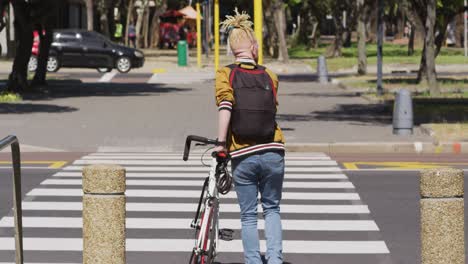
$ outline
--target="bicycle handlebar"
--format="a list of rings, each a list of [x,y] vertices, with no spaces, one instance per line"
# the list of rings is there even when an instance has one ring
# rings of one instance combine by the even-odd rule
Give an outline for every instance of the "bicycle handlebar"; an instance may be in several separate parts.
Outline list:
[[[191,135],[186,138],[186,142],[184,151],[183,160],[186,161],[188,160],[189,155],[191,146],[191,142],[194,141],[206,144],[215,145],[217,144],[217,140],[214,140],[203,137],[192,135]]]

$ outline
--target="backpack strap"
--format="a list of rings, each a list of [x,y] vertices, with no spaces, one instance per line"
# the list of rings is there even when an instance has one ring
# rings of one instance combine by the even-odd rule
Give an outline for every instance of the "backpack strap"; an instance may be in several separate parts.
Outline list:
[[[233,82],[235,75],[235,74],[237,70],[240,66],[237,64],[231,64],[227,66],[226,67],[230,69],[231,69],[231,71],[229,77],[229,82],[231,87],[233,88]]]

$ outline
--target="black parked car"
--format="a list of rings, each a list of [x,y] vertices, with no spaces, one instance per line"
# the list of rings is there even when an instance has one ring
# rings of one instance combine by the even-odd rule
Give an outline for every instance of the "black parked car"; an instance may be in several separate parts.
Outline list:
[[[101,72],[109,72],[115,68],[122,73],[127,73],[133,68],[138,68],[143,66],[144,62],[144,54],[139,50],[114,43],[104,36],[96,32],[81,30],[56,30],[53,35],[53,42],[50,49],[47,70],[51,72],[57,72],[61,67],[74,68],[94,68]],[[38,55],[33,53],[29,66],[29,71],[34,71],[37,66],[37,59],[33,56]]]

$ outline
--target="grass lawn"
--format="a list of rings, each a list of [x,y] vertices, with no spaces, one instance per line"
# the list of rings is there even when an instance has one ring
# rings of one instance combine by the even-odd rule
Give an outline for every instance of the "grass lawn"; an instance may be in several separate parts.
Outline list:
[[[401,89],[407,89],[413,92],[416,96],[423,97],[431,97],[427,90],[427,83],[424,81],[419,84],[416,81],[415,77],[384,77],[383,82],[383,87],[387,92],[392,93]],[[439,85],[443,94],[441,97],[460,98],[468,98],[468,80],[466,76],[452,76],[448,77],[439,77],[438,79]],[[339,79],[344,85],[352,90],[355,89],[365,92],[369,92],[371,93],[375,92],[377,85],[377,81],[375,76],[369,76],[357,76],[341,77]]]
[[[433,137],[439,140],[440,141],[468,141],[468,123],[461,123],[459,124],[430,124],[431,129],[434,133]]]
[[[422,49],[416,49],[413,56],[407,56],[407,45],[392,44],[388,43],[384,45],[383,51],[384,53],[384,64],[414,64],[418,65],[420,62]],[[342,69],[347,69],[351,68],[357,64],[357,44],[353,43],[351,47],[342,49],[343,56],[339,58],[329,58],[327,61],[329,71],[333,72]],[[316,58],[321,55],[325,55],[328,47],[328,45],[322,45],[315,49],[306,50],[305,46],[299,46],[291,48],[289,50],[290,57],[294,59],[313,59],[312,63],[312,67],[316,68]],[[464,57],[463,50],[454,48],[442,48],[441,52],[437,58],[437,64],[464,64],[468,63],[468,58]],[[377,61],[377,45],[373,44],[368,44],[367,47],[369,65],[376,65]]]
[[[20,95],[12,93],[0,93],[0,103],[6,103],[17,102],[22,101],[22,97]]]

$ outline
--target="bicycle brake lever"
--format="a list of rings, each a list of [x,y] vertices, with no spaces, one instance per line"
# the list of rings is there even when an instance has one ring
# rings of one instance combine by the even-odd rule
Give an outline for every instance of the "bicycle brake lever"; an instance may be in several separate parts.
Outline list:
[[[196,143],[195,146],[207,146],[207,144],[203,143]]]

